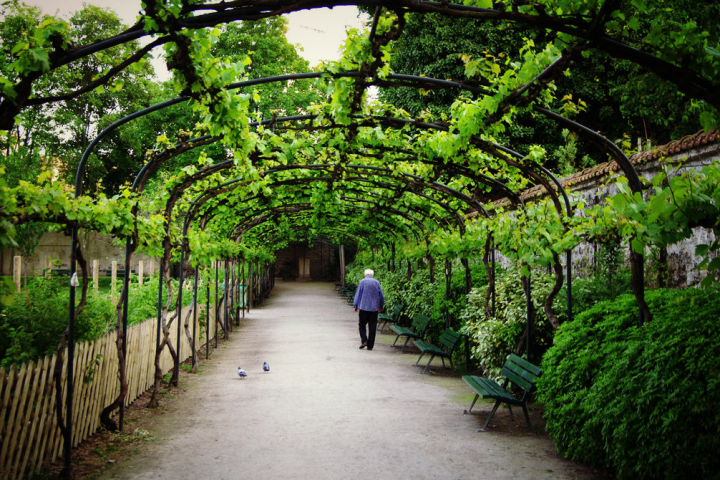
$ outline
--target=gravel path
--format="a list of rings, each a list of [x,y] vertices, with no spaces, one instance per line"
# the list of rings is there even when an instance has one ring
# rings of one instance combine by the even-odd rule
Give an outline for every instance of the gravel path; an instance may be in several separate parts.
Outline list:
[[[427,375],[420,375],[420,368],[412,366],[418,355],[397,353],[399,349],[389,347],[395,336],[379,335],[374,351],[358,350],[357,315],[341,300],[328,283],[277,283],[270,298],[260,308],[252,310],[222,349],[215,351],[200,373],[185,385],[184,398],[170,414],[157,416],[151,430],[157,440],[145,443],[139,452],[121,461],[103,476],[107,479],[332,479],[355,478],[378,479],[594,479],[589,470],[558,458],[548,437],[528,433],[526,426],[477,432],[491,405],[480,404],[480,415],[462,415],[473,397],[461,379],[433,366]],[[250,376],[241,380],[235,373],[240,364]],[[499,423],[510,416],[505,408],[497,413]],[[263,361],[268,362],[272,370],[267,374],[262,371]]]

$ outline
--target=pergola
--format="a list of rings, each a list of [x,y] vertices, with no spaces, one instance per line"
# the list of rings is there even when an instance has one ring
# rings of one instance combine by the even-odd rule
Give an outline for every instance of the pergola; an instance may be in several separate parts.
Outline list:
[[[595,47],[617,58],[629,59],[677,85],[679,90],[717,107],[720,103],[719,89],[702,77],[614,39],[604,32],[604,25],[618,2],[607,0],[595,15],[556,16],[529,13],[516,8],[500,10],[442,2],[420,1],[358,1],[352,2],[263,0],[181,5],[181,15],[163,15],[163,4],[147,1],[146,14],[157,23],[151,29],[144,20],[122,34],[94,44],[59,53],[50,61],[53,69],[105,49],[153,34],[158,37],[117,68],[122,69],[157,46],[173,41],[178,46],[174,66],[189,79],[195,75],[184,32],[235,21],[256,20],[293,11],[349,4],[376,8],[363,52],[347,62],[355,69],[304,73],[246,80],[208,89],[208,115],[212,115],[219,95],[248,94],[255,85],[315,78],[336,96],[307,114],[256,120],[248,120],[249,112],[240,112],[242,130],[208,130],[193,138],[181,137],[177,144],[151,156],[133,180],[132,193],[140,196],[146,183],[164,164],[178,155],[220,142],[233,158],[190,166],[168,186],[164,214],[166,232],[162,244],[160,295],[163,281],[170,288],[169,265],[178,246],[181,266],[177,301],[170,296],[164,307],[158,300],[158,327],[166,331],[161,342],[158,334],[158,355],[171,341],[166,326],[170,303],[181,305],[186,262],[192,254],[188,240],[190,230],[213,228],[230,240],[252,249],[262,245],[269,250],[287,240],[288,231],[311,231],[340,243],[349,240],[371,247],[390,246],[405,239],[421,243],[432,230],[455,230],[464,236],[467,224],[476,215],[492,217],[492,202],[507,198],[514,209],[526,208],[518,195],[523,187],[543,185],[561,221],[573,215],[573,208],[560,182],[541,164],[494,140],[495,128],[520,110],[545,117],[559,127],[575,131],[617,162],[634,192],[643,192],[636,170],[621,149],[601,135],[549,109],[544,96],[553,79],[576,63],[582,50]],[[529,79],[508,90],[386,71],[386,47],[403,33],[405,12],[426,13],[522,23],[534,28],[548,29],[575,37],[578,41],[561,52],[537,60],[542,67]],[[414,119],[388,106],[369,106],[363,97],[370,86],[381,88],[455,89],[468,107],[478,109],[484,99],[496,99],[493,109],[476,116],[457,117],[448,123]],[[203,96],[187,89],[180,96],[126,116],[100,132],[83,153],[76,176],[75,196],[83,196],[86,165],[94,149],[116,128],[170,106],[203,103]],[[76,284],[70,285],[65,453],[67,469],[70,465],[73,382],[73,325],[87,293],[87,280],[82,287],[80,306],[76,305]],[[0,126],[8,127],[20,109],[40,103],[31,94],[39,74],[29,74],[16,85],[17,99],[0,103]],[[119,307],[123,328],[118,332],[121,386],[126,384],[123,362],[129,288],[129,275],[125,276]],[[643,296],[643,255],[632,252],[631,261],[641,323],[646,312]],[[555,296],[566,281],[569,319],[571,315],[571,251],[566,252],[564,275],[559,258],[555,263]],[[72,229],[71,276],[80,269],[88,278],[76,227]],[[140,244],[137,205],[133,211],[136,227],[127,237],[125,271],[130,272],[130,258]],[[494,248],[491,234],[486,241],[486,267],[491,289],[494,285]],[[122,408],[125,391],[121,388],[120,397],[102,413],[108,416],[115,408]],[[179,243],[172,233],[172,224],[179,218],[183,227]],[[522,282],[530,313],[530,277]],[[170,130],[189,129],[190,125],[171,125]],[[81,95],[92,84],[77,90]]]

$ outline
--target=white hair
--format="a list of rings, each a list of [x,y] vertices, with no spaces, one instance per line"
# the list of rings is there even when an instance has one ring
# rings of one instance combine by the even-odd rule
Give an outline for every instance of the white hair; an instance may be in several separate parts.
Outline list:
[[[366,269],[364,272],[364,276],[369,276],[373,277],[374,275],[374,271],[371,269]]]

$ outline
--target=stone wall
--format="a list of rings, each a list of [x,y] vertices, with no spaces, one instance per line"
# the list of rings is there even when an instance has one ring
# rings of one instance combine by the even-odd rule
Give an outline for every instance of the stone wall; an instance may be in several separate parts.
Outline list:
[[[28,275],[40,274],[48,265],[48,260],[58,260],[60,264],[59,269],[69,269],[70,261],[70,237],[58,232],[52,232],[44,235],[32,256],[23,261],[23,276],[27,271]],[[124,269],[125,247],[114,243],[112,239],[92,232],[80,231],[80,238],[84,256],[88,263],[89,268],[92,268],[92,260],[99,260],[100,276],[109,275],[112,261],[118,261],[118,270]],[[131,258],[131,270],[137,271],[139,261],[143,261],[144,274],[149,275],[159,268],[159,260],[137,253]],[[0,252],[1,268],[1,275],[13,275],[13,257],[20,254],[13,250],[9,249]]]
[[[700,170],[705,166],[720,162],[720,134],[716,131],[686,137],[678,141],[633,155],[630,159],[642,179],[650,183],[653,177],[664,168],[669,166],[673,168],[673,175],[689,170]],[[695,285],[704,278],[705,272],[697,271],[696,266],[703,260],[694,254],[696,245],[711,243],[715,238],[713,232],[707,229],[697,228],[693,237],[667,247],[667,287],[680,288]],[[613,161],[577,173],[561,180],[570,195],[581,197],[588,208],[604,201],[607,197],[618,193],[616,182],[621,175],[619,168]],[[573,269],[576,276],[581,276],[593,269],[595,254],[599,248],[597,244],[584,243],[573,249]],[[534,187],[520,195],[527,201],[544,197],[544,188]],[[501,263],[508,264],[507,260],[499,256]],[[655,279],[646,278],[650,285]],[[630,248],[624,248],[627,253]]]

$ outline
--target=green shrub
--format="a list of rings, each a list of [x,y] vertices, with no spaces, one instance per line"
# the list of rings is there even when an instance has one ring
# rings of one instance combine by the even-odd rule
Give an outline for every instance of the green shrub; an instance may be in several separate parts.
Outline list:
[[[14,293],[14,284],[3,281],[0,285],[0,366],[23,363],[54,352],[60,340],[60,336],[67,327],[69,299],[68,277],[31,277],[26,288],[19,294]],[[75,325],[75,342],[92,341],[116,326],[116,303],[111,301],[109,289],[95,295],[91,286],[88,293],[87,302]],[[128,324],[132,325],[157,316],[158,276],[145,279],[143,287],[138,285],[136,276],[132,276],[128,304]],[[193,278],[186,279],[183,300],[183,306],[191,305],[193,294]],[[206,287],[198,288],[198,302],[201,309],[206,301]],[[174,295],[177,299],[178,280],[173,280]],[[167,289],[163,286],[163,306],[167,298]],[[123,286],[119,280],[117,296]],[[214,292],[214,280],[210,288]],[[176,309],[174,303],[169,310]]]
[[[487,376],[497,380],[502,378],[500,372],[509,354],[514,353],[526,328],[527,320],[527,305],[521,282],[519,269],[515,269],[510,272],[498,271],[496,275],[496,317],[488,318],[484,309],[484,303],[488,285],[474,289],[468,296],[468,303],[461,316],[464,326],[463,333],[467,334],[473,343],[472,355],[480,364]],[[530,337],[530,361],[538,365],[549,344],[553,334],[552,329],[543,308],[544,300],[552,289],[554,279],[545,275],[532,275],[531,293],[536,311],[536,317]],[[554,305],[556,314],[559,318],[563,317],[564,304],[558,296]]]
[[[51,353],[56,349],[62,332],[67,328],[69,312],[69,293],[67,277],[56,278],[32,277],[21,294],[15,294],[10,302],[0,312],[0,356],[3,366],[19,363]],[[87,304],[75,323],[75,340],[79,342],[96,338],[106,331],[112,320],[112,307],[107,298],[89,296]]]
[[[653,321],[641,327],[637,326],[637,306],[633,296],[625,295],[612,302],[603,302],[576,317],[574,321],[563,324],[556,334],[554,346],[547,352],[542,362],[543,376],[538,380],[539,398],[546,408],[547,429],[559,451],[568,458],[611,470],[621,479],[645,479],[720,478],[720,343],[717,339],[717,326],[720,315],[720,298],[716,292],[657,290],[647,292],[646,298],[654,317]]]

